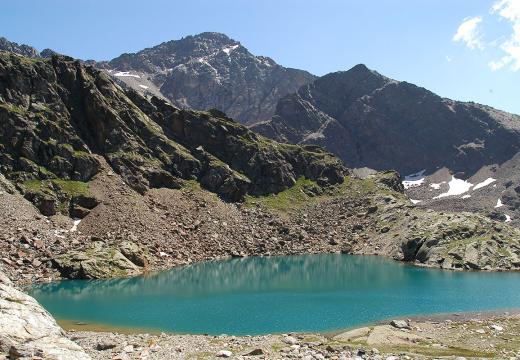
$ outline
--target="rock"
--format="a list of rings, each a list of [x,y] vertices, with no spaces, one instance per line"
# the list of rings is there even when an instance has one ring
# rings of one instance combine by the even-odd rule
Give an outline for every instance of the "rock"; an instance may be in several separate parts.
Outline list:
[[[35,299],[14,288],[10,282],[5,280],[5,275],[0,272],[0,343],[3,347],[9,349],[10,359],[25,358],[34,358],[38,357],[47,359],[80,360],[86,360],[91,358],[78,345],[65,337],[63,331],[47,311],[42,308]]]
[[[502,326],[494,324],[490,325],[489,327],[492,329],[498,332],[501,332],[505,329]]]
[[[149,263],[146,253],[146,249],[133,242],[129,241],[123,241],[119,246],[119,250],[122,254],[124,256],[128,259],[134,264],[141,267],[147,267]]]
[[[423,337],[410,333],[404,332],[400,329],[396,329],[395,327],[387,325],[380,326],[376,326],[369,335],[367,341],[367,345],[371,346],[392,345],[392,346],[399,345],[411,345],[415,344],[420,341],[424,341]]]
[[[285,336],[282,341],[287,344],[290,345],[294,345],[298,344],[299,341],[294,337],[292,336]]]
[[[54,267],[59,270],[63,277],[74,279],[95,279],[115,277],[124,277],[141,273],[142,269],[136,265],[123,255],[119,250],[112,247],[107,247],[104,242],[98,241],[94,241],[85,251],[70,251],[55,257],[52,259]]]
[[[409,322],[406,320],[393,320],[389,323],[394,327],[400,329],[411,329]]]
[[[102,341],[104,342],[99,342],[96,347],[96,348],[98,351],[102,351],[112,349],[116,347],[118,345],[112,342],[106,341]]]
[[[244,355],[247,356],[257,356],[264,355],[265,353],[263,349],[259,348],[255,349]]]
[[[353,340],[359,338],[363,337],[367,337],[371,330],[371,328],[367,327],[363,327],[357,329],[351,330],[337,335],[333,338],[334,340],[345,341]]]
[[[218,352],[216,356],[218,357],[227,358],[231,357],[234,354],[230,351],[226,350],[222,350]]]

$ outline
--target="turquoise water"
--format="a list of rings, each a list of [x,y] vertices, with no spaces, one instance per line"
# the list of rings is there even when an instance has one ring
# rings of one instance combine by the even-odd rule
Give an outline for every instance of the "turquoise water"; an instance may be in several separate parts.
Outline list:
[[[181,333],[225,334],[246,335],[300,331],[312,332],[327,331],[360,325],[392,317],[439,313],[520,308],[520,273],[498,273],[454,272],[412,267],[378,257],[367,257],[334,254],[281,257],[236,259],[227,261],[201,263],[148,276],[125,279],[90,281],[65,281],[32,287],[30,291],[56,318],[85,322],[127,327],[151,328]]]

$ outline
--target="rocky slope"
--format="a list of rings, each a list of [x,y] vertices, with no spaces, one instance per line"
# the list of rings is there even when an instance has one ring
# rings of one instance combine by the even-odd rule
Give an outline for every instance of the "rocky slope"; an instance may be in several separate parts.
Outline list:
[[[520,117],[474,103],[464,103],[442,98],[424,89],[409,83],[392,80],[362,65],[358,65],[348,71],[328,74],[299,89],[297,93],[289,95],[278,102],[275,116],[269,121],[252,128],[270,137],[295,143],[321,145],[338,155],[351,167],[366,167],[378,170],[395,169],[407,175],[423,169],[428,173],[446,166],[454,173],[463,172],[469,175],[474,173],[484,165],[499,164],[511,159],[520,149]]]
[[[407,191],[408,196],[416,202],[418,206],[439,210],[460,211],[469,211],[483,214],[489,217],[503,221],[518,227],[520,223],[520,174],[518,170],[520,166],[520,152],[504,163],[482,167],[477,173],[464,180],[453,176],[445,167],[429,175],[423,174],[410,181]]]
[[[57,55],[57,53],[49,48],[45,49],[40,52],[36,49],[28,45],[15,43],[8,40],[4,37],[0,37],[0,50],[15,53],[24,56],[32,58],[49,58],[53,55]]]
[[[124,54],[110,61],[95,65],[107,70],[110,74],[139,92],[162,96],[181,108],[204,110],[213,108],[221,110],[231,117],[243,123],[251,123],[256,121],[269,119],[273,114],[278,99],[297,90],[301,86],[312,81],[314,76],[305,71],[282,67],[267,57],[253,55],[238,42],[221,33],[204,33],[167,42],[132,54]]]
[[[0,55],[0,120],[3,125],[0,131],[0,169],[8,177],[23,188],[27,198],[38,204],[44,214],[53,215],[61,205],[78,214],[96,206],[96,200],[88,197],[85,183],[99,171],[102,157],[133,188],[142,193],[147,189],[159,187],[178,188],[183,180],[196,180],[208,189],[229,200],[240,200],[246,193],[263,194],[280,191],[294,184],[297,178],[302,176],[319,181],[323,184],[341,182],[345,170],[337,159],[316,147],[297,147],[276,143],[256,135],[218,111],[206,113],[180,110],[157,98],[148,100],[132,91],[124,91],[103,73],[69,58],[55,56],[50,60],[30,59],[2,51]]]
[[[448,211],[471,210],[516,223],[520,215],[516,188],[520,186],[515,169],[518,163],[520,144],[520,116],[510,114],[485,106],[473,103],[464,103],[442,98],[427,90],[405,82],[392,80],[359,64],[348,71],[328,74],[303,87],[296,93],[287,96],[278,102],[276,113],[271,120],[254,125],[252,129],[271,138],[298,144],[317,144],[340,156],[348,166],[359,168],[367,167],[378,170],[395,169],[406,175],[408,195],[421,206]],[[496,208],[498,198],[504,206]],[[493,186],[486,186],[486,181],[494,181]]]
[[[0,356],[9,356],[9,359],[32,359],[87,360],[91,357],[85,353],[81,347],[65,337],[65,333],[56,323],[49,313],[42,308],[34,299],[15,288],[9,279],[0,270]]]

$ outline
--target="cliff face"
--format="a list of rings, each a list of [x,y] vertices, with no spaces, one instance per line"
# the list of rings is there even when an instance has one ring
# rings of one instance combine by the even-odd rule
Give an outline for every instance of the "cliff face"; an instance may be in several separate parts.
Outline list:
[[[106,63],[97,63],[96,66],[106,69],[113,76],[139,92],[152,94],[166,98],[178,107],[202,110],[214,108],[222,111],[231,117],[243,123],[250,123],[268,119],[273,115],[277,101],[282,97],[296,91],[299,87],[312,81],[314,76],[305,71],[282,67],[267,57],[253,55],[238,42],[221,33],[203,33],[195,36],[189,36],[180,40],[169,41],[133,54],[124,54]]]
[[[425,169],[430,173],[439,168],[446,167],[455,173],[462,172],[471,175],[485,165],[504,162],[512,158],[520,149],[520,117],[477,104],[458,102],[442,98],[427,90],[409,83],[392,80],[370,70],[363,65],[359,65],[348,71],[328,74],[303,87],[299,91],[280,100],[274,117],[269,121],[253,126],[254,130],[280,141],[284,140],[299,144],[317,144],[340,156],[349,167],[367,167],[375,169],[395,169],[406,175]]]
[[[70,182],[75,186],[92,178],[100,169],[100,156],[132,187],[141,193],[150,188],[161,187],[178,188],[183,180],[196,180],[208,189],[229,200],[240,200],[246,194],[265,194],[280,191],[292,185],[301,176],[320,181],[324,184],[341,182],[345,170],[339,160],[318,148],[282,145],[255,134],[218,111],[202,112],[180,110],[158,98],[146,99],[131,90],[124,91],[102,72],[70,58],[55,56],[50,60],[29,58],[0,51],[0,149],[0,170],[10,179],[30,192],[52,192],[53,187],[69,188],[71,183],[44,183],[47,179]]]

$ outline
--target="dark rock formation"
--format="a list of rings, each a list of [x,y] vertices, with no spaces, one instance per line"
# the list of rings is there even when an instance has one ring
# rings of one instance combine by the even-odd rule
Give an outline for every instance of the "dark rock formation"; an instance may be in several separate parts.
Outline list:
[[[271,120],[255,125],[252,129],[273,139],[300,144],[317,144],[340,156],[349,167],[367,167],[380,170],[395,169],[407,175],[423,169],[431,171],[443,167],[470,175],[485,165],[505,162],[520,150],[520,117],[474,103],[464,103],[442,98],[427,90],[409,83],[396,81],[385,77],[360,64],[348,71],[328,74],[301,88],[297,93],[289,95],[279,101],[275,114]]]
[[[161,187],[178,188],[183,180],[197,180],[205,187],[229,200],[240,200],[246,193],[261,194],[277,192],[293,185],[298,178],[303,176],[318,181],[323,185],[341,182],[345,170],[338,159],[316,147],[309,148],[280,144],[259,136],[217,111],[201,112],[181,110],[158,98],[146,99],[132,90],[124,91],[104,73],[70,58],[53,55],[51,60],[29,58],[0,51],[0,170],[27,193],[46,212],[52,214],[63,200],[55,201],[59,190],[70,195],[67,202],[72,208],[78,195],[89,195],[83,185],[99,172],[101,158],[105,158],[112,168],[132,187],[143,194],[147,189]]]
[[[29,57],[34,58],[40,57],[39,52],[34,48],[30,46],[22,44],[18,44],[10,41],[3,37],[0,37],[0,50],[12,52],[18,54]]]

